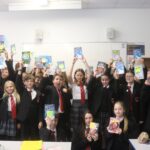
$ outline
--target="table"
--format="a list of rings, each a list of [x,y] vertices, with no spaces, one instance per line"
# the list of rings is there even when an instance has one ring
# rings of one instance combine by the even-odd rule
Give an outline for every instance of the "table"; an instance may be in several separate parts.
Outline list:
[[[150,150],[150,142],[146,144],[140,144],[137,139],[131,139],[129,140],[132,146],[132,149],[137,150]]]
[[[44,148],[44,150],[71,150],[71,142],[43,142]],[[22,142],[23,141],[0,141],[0,145],[2,145],[5,149],[3,150],[20,150],[20,149]]]

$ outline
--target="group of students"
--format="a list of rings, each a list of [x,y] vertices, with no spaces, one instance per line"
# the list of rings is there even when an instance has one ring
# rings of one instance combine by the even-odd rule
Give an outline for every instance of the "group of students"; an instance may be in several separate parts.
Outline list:
[[[48,74],[50,69],[34,67],[30,73],[27,73],[23,63],[17,63],[14,70],[13,65],[13,61],[12,56],[9,60],[7,52],[5,54],[7,67],[0,70],[0,140],[34,140],[41,139],[45,141],[72,141],[71,149],[74,150],[121,150],[129,150],[129,138],[137,138],[142,130],[149,134],[150,134],[150,71],[148,71],[142,59],[139,61],[143,64],[143,68],[145,75],[145,79],[141,80],[134,77],[134,65],[125,72],[125,74],[118,74],[111,62],[105,66],[101,65],[96,68],[95,72],[91,71],[87,62],[84,56],[81,60],[85,64],[86,70],[80,69],[74,70],[74,66],[79,59],[74,58],[68,77],[67,77],[66,73],[59,70],[53,75]],[[108,129],[110,117],[116,117],[120,122],[116,133],[111,133]],[[44,108],[46,104],[54,104],[56,113],[53,118],[44,115]],[[91,122],[99,123],[99,127],[96,131],[92,132],[89,130]]]

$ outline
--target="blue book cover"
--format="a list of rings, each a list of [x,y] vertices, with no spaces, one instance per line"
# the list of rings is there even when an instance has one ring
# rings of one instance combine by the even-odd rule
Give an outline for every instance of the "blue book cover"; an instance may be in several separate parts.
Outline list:
[[[52,57],[50,56],[41,56],[40,58],[42,63],[44,66],[48,66],[48,65],[52,64]]]
[[[134,66],[134,70],[135,76],[139,79],[144,79],[144,77],[143,66],[141,65],[136,65]]]
[[[133,54],[135,59],[137,59],[141,58],[142,55],[141,50],[142,49],[134,49]]]
[[[55,116],[55,105],[53,104],[45,104],[44,109],[44,117],[46,118],[47,117],[54,118]]]
[[[124,68],[124,64],[121,62],[116,62],[116,70],[118,74],[124,74],[125,72]]]
[[[1,56],[0,57],[0,69],[4,69],[6,66],[4,58]]]
[[[57,64],[58,67],[61,71],[65,71],[65,62],[63,61],[58,61]]]
[[[26,51],[22,52],[22,60],[24,64],[30,64],[31,58],[31,52],[29,51]]]
[[[83,56],[82,47],[75,47],[74,50],[74,57],[81,59]]]

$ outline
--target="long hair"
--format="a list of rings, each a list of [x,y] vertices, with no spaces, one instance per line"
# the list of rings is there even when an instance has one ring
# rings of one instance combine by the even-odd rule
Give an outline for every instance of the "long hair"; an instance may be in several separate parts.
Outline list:
[[[4,87],[4,92],[3,97],[9,96],[9,95],[6,90],[7,87],[11,85],[12,87],[13,85],[14,90],[12,94],[14,94],[15,98],[16,98],[16,102],[19,103],[20,101],[20,96],[17,91],[15,85],[13,81],[12,81],[9,80],[5,82]]]
[[[126,115],[126,112],[125,107],[123,102],[119,101],[118,101],[113,105],[118,104],[123,108],[124,112],[123,117],[124,115],[124,125],[123,132],[126,133],[128,129],[128,119]]]
[[[83,74],[83,78],[82,81],[84,85],[86,80],[85,77],[85,71],[82,69],[80,68],[78,69],[74,72],[74,79],[76,83],[77,81],[77,80],[75,76],[77,72],[81,72]]]

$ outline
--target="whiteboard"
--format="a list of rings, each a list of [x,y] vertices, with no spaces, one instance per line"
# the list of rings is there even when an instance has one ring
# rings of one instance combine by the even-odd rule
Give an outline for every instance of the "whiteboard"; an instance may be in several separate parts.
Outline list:
[[[126,65],[126,58],[127,44],[125,43],[100,43],[96,42],[98,43],[52,43],[44,44],[26,43],[22,44],[22,51],[30,51],[32,52],[32,64],[34,64],[34,59],[36,56],[45,55],[49,55],[52,57],[52,61],[53,65],[57,65],[57,61],[65,61],[66,71],[70,69],[73,60],[74,54],[74,47],[82,47],[83,54],[87,61],[90,67],[91,66],[96,67],[98,61],[102,61],[108,63],[109,61],[112,57],[112,50],[120,50],[120,55],[122,58],[125,65]],[[76,68],[84,68],[84,66],[80,59],[76,64],[75,67]],[[19,58],[21,58],[21,51],[19,52],[18,52],[15,59],[13,60],[17,60]]]

